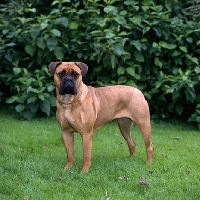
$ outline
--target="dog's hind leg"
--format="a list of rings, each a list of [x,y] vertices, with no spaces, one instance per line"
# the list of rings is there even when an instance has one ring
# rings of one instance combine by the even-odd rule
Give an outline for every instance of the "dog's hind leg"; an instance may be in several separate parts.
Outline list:
[[[152,143],[151,134],[151,126],[149,118],[148,120],[142,120],[136,123],[141,131],[142,133],[146,148],[147,158],[147,163],[151,163],[153,161],[153,157],[154,147]]]
[[[132,137],[131,133],[131,129],[133,124],[133,121],[131,119],[123,117],[124,118],[118,118],[117,120],[120,131],[122,135],[126,141],[127,142],[130,154],[130,156],[132,156],[133,157],[135,152],[135,148],[136,144]]]

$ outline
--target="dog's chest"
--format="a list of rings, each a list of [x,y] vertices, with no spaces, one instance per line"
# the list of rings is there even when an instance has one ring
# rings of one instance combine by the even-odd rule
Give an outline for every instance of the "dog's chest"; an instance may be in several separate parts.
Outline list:
[[[73,110],[69,107],[70,108],[65,108],[61,110],[57,113],[57,120],[58,120],[60,125],[62,129],[68,132],[81,132],[83,127],[83,123],[81,117],[81,113],[75,110]]]

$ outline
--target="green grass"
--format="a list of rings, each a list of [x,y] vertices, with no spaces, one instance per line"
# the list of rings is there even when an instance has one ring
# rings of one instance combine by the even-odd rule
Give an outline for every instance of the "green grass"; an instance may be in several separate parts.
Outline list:
[[[16,116],[11,110],[0,107],[0,199],[11,199],[15,200],[19,199],[46,200],[52,199],[75,200],[89,199],[102,200],[148,199],[167,199],[171,200],[176,199],[186,200],[190,199],[195,200],[200,199],[200,132],[196,128],[186,124],[176,123],[172,124],[166,123],[152,124],[153,140],[155,151],[154,162],[150,165],[145,165],[146,159],[146,154],[143,140],[141,134],[135,125],[132,132],[137,144],[136,149],[136,155],[133,159],[129,157],[127,145],[121,135],[115,122],[107,124],[94,134],[93,141],[93,146],[92,165],[89,173],[80,174],[82,163],[82,147],[80,134],[76,134],[75,139],[75,166],[67,172],[63,170],[66,163],[66,156],[59,126],[55,118],[39,118],[32,121],[26,121]],[[150,186],[142,186],[137,183],[143,176],[148,182]]]

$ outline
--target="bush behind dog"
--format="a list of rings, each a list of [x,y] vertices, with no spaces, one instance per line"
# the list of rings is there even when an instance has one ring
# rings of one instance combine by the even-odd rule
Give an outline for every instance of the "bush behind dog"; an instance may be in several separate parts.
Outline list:
[[[193,18],[195,14],[189,1],[185,3],[175,1],[141,1],[121,1],[117,0],[100,2],[96,1],[76,1],[70,2],[66,0],[54,1],[50,5],[45,2],[21,2],[15,1],[8,1],[0,6],[0,14],[2,21],[0,28],[1,47],[0,51],[1,63],[0,69],[1,89],[7,102],[15,105],[16,111],[26,118],[31,119],[36,113],[41,112],[49,116],[53,111],[52,109],[55,105],[55,94],[52,79],[46,70],[47,65],[53,60],[74,61],[81,61],[87,63],[89,67],[89,74],[85,77],[85,82],[93,85],[124,84],[137,87],[143,91],[149,103],[153,119],[166,119],[174,117],[196,122],[200,129],[200,96],[199,92],[200,82],[200,68],[198,55],[200,51],[199,23]]]

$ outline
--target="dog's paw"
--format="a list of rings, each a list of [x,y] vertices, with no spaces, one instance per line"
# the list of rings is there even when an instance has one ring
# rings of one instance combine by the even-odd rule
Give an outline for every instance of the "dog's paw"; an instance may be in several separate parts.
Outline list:
[[[73,163],[68,162],[64,168],[64,170],[67,170],[71,168],[72,166],[73,168]]]

